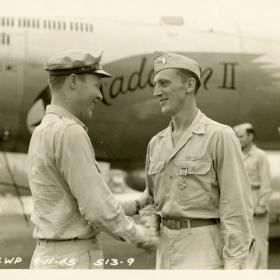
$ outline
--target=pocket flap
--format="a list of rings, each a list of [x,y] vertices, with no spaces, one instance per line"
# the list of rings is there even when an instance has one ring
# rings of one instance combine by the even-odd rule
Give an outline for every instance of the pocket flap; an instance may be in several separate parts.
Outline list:
[[[187,174],[194,174],[203,175],[209,172],[211,168],[211,161],[203,160],[187,161],[181,160],[183,161],[179,161],[179,164],[180,168],[183,168],[187,170]]]
[[[156,161],[154,162],[150,162],[149,168],[148,171],[148,175],[151,175],[156,174],[160,172],[164,169],[165,163],[165,161]]]

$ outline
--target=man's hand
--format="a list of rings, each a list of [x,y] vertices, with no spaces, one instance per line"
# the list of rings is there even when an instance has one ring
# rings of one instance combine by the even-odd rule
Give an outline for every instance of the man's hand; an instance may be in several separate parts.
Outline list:
[[[125,201],[120,201],[121,204],[123,208],[126,215],[128,216],[132,216],[137,214],[137,212],[136,201],[134,200],[127,200]]]
[[[155,236],[159,236],[160,230],[160,216],[156,214],[152,214],[146,215],[148,214],[143,215],[140,211],[140,220],[141,224],[145,225],[145,226],[153,231]]]
[[[136,225],[135,237],[133,241],[133,242],[138,248],[142,248],[148,250],[146,251],[150,251],[155,248],[158,242],[158,237],[153,230],[142,225]]]
[[[242,269],[243,268],[243,264],[242,262],[230,261],[225,261],[224,266],[224,270]]]

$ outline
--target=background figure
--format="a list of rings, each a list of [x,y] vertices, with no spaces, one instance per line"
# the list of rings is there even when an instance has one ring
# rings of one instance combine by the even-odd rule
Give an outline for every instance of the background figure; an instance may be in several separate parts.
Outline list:
[[[146,205],[140,212],[140,217],[156,231],[160,228],[156,264],[157,269],[240,269],[244,267],[252,241],[251,226],[253,212],[248,177],[245,170],[238,140],[230,127],[213,121],[203,114],[196,106],[196,97],[200,84],[200,65],[192,59],[178,54],[168,53],[159,53],[155,59],[154,64],[154,95],[160,104],[162,113],[170,115],[172,119],[168,127],[153,137],[149,143],[147,150],[146,165],[147,186],[142,198],[139,203],[140,208],[146,194]]]
[[[234,129],[239,140],[242,148],[244,164],[248,174],[251,186],[254,210],[254,232],[256,240],[255,248],[255,252],[252,252],[249,256],[247,264],[247,268],[252,268],[263,269],[267,268],[268,258],[268,245],[269,223],[269,198],[271,193],[271,189],[269,167],[269,163],[265,152],[257,147],[254,143],[255,132],[253,126],[247,122],[234,127]]]

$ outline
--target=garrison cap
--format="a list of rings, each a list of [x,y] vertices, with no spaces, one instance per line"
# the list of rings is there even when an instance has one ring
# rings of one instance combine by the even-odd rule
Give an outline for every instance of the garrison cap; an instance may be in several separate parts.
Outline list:
[[[199,81],[200,81],[200,77],[201,73],[199,63],[194,60],[188,57],[174,53],[173,53],[156,52],[154,63],[154,75],[155,75],[162,70],[167,69],[184,69],[188,70],[196,75]]]
[[[233,128],[236,133],[240,132],[241,133],[247,131],[247,129],[254,130],[254,128],[252,124],[248,123],[243,123],[238,125],[237,125],[233,127]]]
[[[90,73],[102,76],[104,78],[109,77],[113,77],[109,73],[103,70],[101,64],[102,50],[98,54],[94,54],[87,52],[79,50],[68,50],[56,54],[47,59],[44,63],[43,68],[48,71],[50,76],[60,76],[73,74],[83,74]]]

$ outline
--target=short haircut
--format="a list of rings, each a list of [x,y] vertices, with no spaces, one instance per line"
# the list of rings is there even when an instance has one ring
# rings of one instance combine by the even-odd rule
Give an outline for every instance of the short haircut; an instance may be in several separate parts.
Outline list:
[[[52,90],[59,90],[63,85],[66,79],[69,75],[65,75],[61,76],[49,76],[49,85]],[[75,74],[79,76],[82,81],[86,80],[85,79],[85,74],[79,74],[81,75]]]
[[[48,79],[49,85],[51,90],[59,90],[62,86],[64,83],[67,76],[49,76],[49,81]]]
[[[254,128],[247,128],[246,130],[247,134],[253,134],[254,138],[255,136],[255,132]]]
[[[201,83],[199,79],[196,74],[186,69],[183,69],[180,68],[176,69],[177,73],[181,78],[184,82],[188,80],[186,79],[193,78],[194,78],[196,82],[194,91],[195,95],[197,94],[198,90],[200,87]]]

